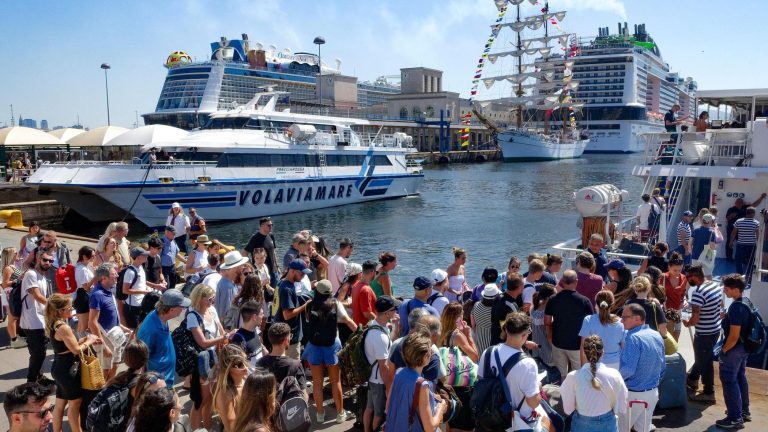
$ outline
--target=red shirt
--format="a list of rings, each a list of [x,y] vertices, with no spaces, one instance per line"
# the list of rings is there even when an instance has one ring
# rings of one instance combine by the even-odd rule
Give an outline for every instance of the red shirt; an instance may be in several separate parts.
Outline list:
[[[364,316],[364,312],[376,313],[374,307],[375,307],[376,297],[370,285],[366,284],[362,281],[357,281],[352,287],[352,301],[353,319],[357,325],[366,325],[371,320]]]
[[[603,279],[598,275],[591,273],[587,273],[577,272],[578,282],[577,281],[576,291],[587,298],[591,302],[593,309],[595,305],[595,297],[598,292],[602,290],[603,286]]]
[[[681,274],[679,277],[679,285],[673,286],[669,273],[663,273],[664,289],[667,297],[666,302],[666,308],[671,309],[678,310],[682,309],[683,299],[686,293],[688,286],[686,276]]]

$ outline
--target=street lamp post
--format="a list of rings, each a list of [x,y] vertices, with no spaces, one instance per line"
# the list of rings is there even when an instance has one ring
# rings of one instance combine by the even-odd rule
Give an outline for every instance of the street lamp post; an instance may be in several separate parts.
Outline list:
[[[322,74],[321,51],[321,45],[325,44],[325,40],[322,36],[318,36],[314,38],[313,43],[318,45],[318,85],[319,101],[319,105],[322,106]]]
[[[111,67],[110,65],[106,63],[102,63],[100,67],[104,70],[105,76],[106,99],[107,111],[108,122],[108,126],[111,125],[110,118],[109,98],[108,85],[108,80],[107,71],[112,68]]]

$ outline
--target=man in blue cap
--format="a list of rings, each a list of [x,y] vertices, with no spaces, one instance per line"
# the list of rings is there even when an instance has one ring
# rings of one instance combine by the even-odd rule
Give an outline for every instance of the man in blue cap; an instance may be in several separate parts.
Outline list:
[[[692,229],[691,225],[694,215],[692,212],[687,210],[683,213],[681,222],[679,223],[677,228],[678,242],[678,246],[674,251],[679,253],[683,256],[685,265],[690,265],[692,261]]]
[[[405,336],[409,331],[409,326],[407,318],[414,309],[420,308],[424,308],[432,315],[439,317],[439,315],[436,309],[428,304],[428,299],[431,294],[432,282],[427,278],[422,276],[418,276],[413,283],[414,291],[414,296],[413,298],[402,303],[398,310],[399,317],[404,317],[400,321],[400,334]]]
[[[310,300],[302,304],[299,297],[296,292],[295,283],[301,281],[304,275],[311,273],[302,259],[296,259],[289,263],[285,277],[281,280],[278,286],[278,291],[272,311],[276,322],[286,322],[291,328],[291,336],[286,355],[297,360],[300,358],[300,346],[303,335],[303,331],[301,315],[312,301]]]

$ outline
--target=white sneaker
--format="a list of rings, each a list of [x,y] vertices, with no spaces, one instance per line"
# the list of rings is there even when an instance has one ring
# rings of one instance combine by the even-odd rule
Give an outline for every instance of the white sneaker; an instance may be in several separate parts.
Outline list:
[[[345,410],[338,414],[337,413],[336,422],[338,424],[344,423],[347,419],[347,418],[351,413]]]
[[[319,425],[320,424],[324,423],[325,419],[325,414],[323,411],[322,413],[318,412],[316,414],[316,421]]]
[[[17,340],[12,340],[10,344],[11,348],[16,349],[18,349],[26,347],[27,345],[26,339],[20,336],[19,336],[15,339]]]

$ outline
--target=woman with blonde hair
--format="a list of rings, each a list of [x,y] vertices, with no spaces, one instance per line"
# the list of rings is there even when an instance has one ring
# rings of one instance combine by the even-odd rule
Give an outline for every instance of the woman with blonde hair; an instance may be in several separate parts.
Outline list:
[[[458,432],[474,430],[475,424],[471,409],[470,400],[474,382],[471,380],[476,379],[477,363],[479,359],[479,354],[470,333],[470,327],[463,319],[463,309],[460,303],[450,302],[443,310],[441,317],[441,334],[438,341],[438,346],[449,348],[447,354],[444,349],[440,349],[440,359],[444,368],[449,372],[446,382],[452,386],[462,404],[462,408],[449,422],[449,432]],[[457,348],[467,357],[474,363],[468,363],[456,356],[453,347]]]
[[[595,314],[585,317],[583,321],[579,335],[582,339],[581,344],[581,361],[583,365],[587,360],[584,349],[584,342],[588,336],[597,335],[602,340],[604,351],[603,363],[607,366],[617,370],[619,369],[621,350],[623,349],[624,329],[620,319],[617,315],[611,313],[610,307],[614,302],[614,296],[612,292],[607,290],[603,290],[597,293],[596,298]]]
[[[667,333],[667,321],[660,302],[655,298],[651,298],[652,292],[652,284],[649,278],[645,274],[634,278],[630,285],[630,287],[635,294],[636,298],[628,300],[625,304],[638,304],[643,307],[646,313],[646,324],[651,328],[660,332],[663,338]]]
[[[213,392],[214,409],[218,414],[223,424],[223,428],[224,432],[230,432],[234,430],[235,424],[237,419],[236,414],[236,409],[240,402],[240,398],[246,378],[249,372],[248,365],[248,360],[244,351],[237,345],[230,344],[223,347],[219,354],[219,358],[215,373],[216,377]]]
[[[274,431],[273,417],[276,411],[276,380],[274,374],[267,370],[262,368],[256,368],[254,372],[245,380],[240,398],[240,402],[237,406],[236,415],[236,421],[234,425],[234,431],[239,432],[253,429],[246,428],[253,422],[261,425],[268,431]]]
[[[123,262],[122,258],[117,247],[117,240],[112,237],[107,237],[102,245],[97,247],[97,252],[93,260],[93,267],[95,268],[104,263],[114,263],[117,267],[118,271],[123,269],[127,264]]]
[[[28,230],[28,234],[24,236],[20,239],[19,256],[20,262],[24,261],[28,255],[34,251],[38,244],[38,241],[40,237],[40,226],[38,222],[32,221],[29,225]]]
[[[51,371],[53,379],[56,383],[56,400],[53,415],[53,432],[59,432],[63,431],[63,423],[64,409],[66,408],[71,431],[80,432],[80,406],[82,398],[82,390],[78,362],[81,351],[100,340],[94,335],[89,335],[78,340],[67,321],[71,316],[73,310],[71,297],[56,293],[49,298],[45,308],[45,335],[50,338],[54,354],[54,359]]]
[[[628,401],[628,390],[619,371],[608,367],[601,361],[604,353],[603,341],[596,335],[590,335],[583,340],[583,351],[587,361],[580,369],[570,372],[562,383],[561,392],[563,407],[566,414],[573,413],[571,431],[576,432],[618,432],[618,427],[616,415],[625,412]]]
[[[231,337],[234,331],[229,334],[225,333],[214,306],[215,302],[215,292],[213,288],[203,284],[197,284],[189,295],[191,303],[185,318],[187,329],[189,329],[198,347],[203,350],[198,354],[198,366],[193,371],[190,383],[190,399],[194,402],[190,415],[190,423],[194,431],[200,427],[201,421],[205,429],[210,429],[212,425],[212,397],[209,380],[211,369],[215,365],[216,356],[215,349]]]
[[[709,214],[710,214],[710,210],[707,208],[701,208],[698,214],[693,221],[692,224],[693,229],[695,229],[701,227],[704,215]]]
[[[14,282],[21,279],[23,272],[21,268],[16,264],[18,256],[16,249],[13,247],[7,247],[2,250],[0,258],[2,271],[3,307],[7,307],[8,322],[7,329],[10,339],[10,344],[11,348],[22,348],[27,345],[24,338],[18,338],[18,328],[19,316],[15,316],[11,309],[8,301]]]
[[[103,235],[99,239],[96,246],[96,250],[99,251],[103,250],[105,248],[105,244],[107,240],[114,237],[117,230],[118,222],[112,222],[107,226]]]
[[[465,250],[457,247],[453,247],[452,252],[454,256],[454,262],[448,266],[447,270],[449,285],[445,293],[446,297],[448,297],[450,301],[455,301],[462,302],[462,294],[470,289],[465,280],[465,266],[467,258],[467,254]]]
[[[463,319],[463,309],[460,303],[452,302],[445,307],[441,316],[441,334],[438,343],[439,347],[457,347],[474,362],[478,361],[479,355],[471,334],[471,328]]]

